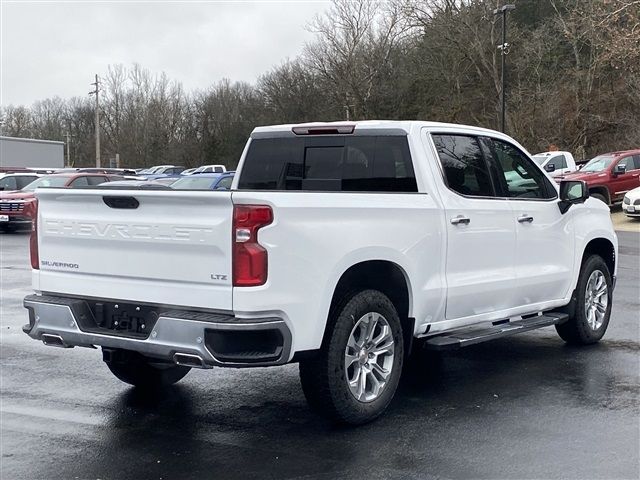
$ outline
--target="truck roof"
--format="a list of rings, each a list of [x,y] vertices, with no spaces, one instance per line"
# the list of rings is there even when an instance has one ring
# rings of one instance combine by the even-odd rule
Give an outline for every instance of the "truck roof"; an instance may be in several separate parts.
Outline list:
[[[254,128],[251,135],[253,138],[267,136],[271,134],[293,133],[294,128],[298,129],[311,128],[316,129],[346,127],[352,127],[354,132],[362,129],[371,130],[380,130],[381,132],[392,130],[399,131],[403,131],[408,134],[413,129],[417,127],[440,128],[458,128],[471,129],[478,132],[490,133],[494,135],[505,135],[500,132],[493,130],[474,126],[458,124],[424,121],[371,120],[364,121],[315,122],[295,124],[286,124],[266,126],[261,126]]]
[[[624,155],[633,154],[640,154],[640,149],[631,149],[629,150],[624,150],[605,153],[602,155],[611,155],[615,157],[619,157]]]

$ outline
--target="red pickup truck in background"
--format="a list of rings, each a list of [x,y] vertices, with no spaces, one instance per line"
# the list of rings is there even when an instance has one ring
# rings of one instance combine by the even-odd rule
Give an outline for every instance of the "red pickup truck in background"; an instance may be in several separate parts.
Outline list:
[[[621,202],[626,192],[640,186],[640,149],[621,151],[603,154],[591,159],[583,168],[576,172],[561,178],[567,180],[583,180],[587,183],[591,197],[597,198],[610,205]]]
[[[50,187],[60,187],[73,188],[93,186],[103,183],[116,180],[122,180],[121,176],[97,174],[86,174],[71,173],[69,174],[55,174],[44,176],[30,183],[21,190],[0,193],[0,230],[5,231],[31,227],[31,212],[35,210],[29,207],[35,200],[35,192],[36,188]]]

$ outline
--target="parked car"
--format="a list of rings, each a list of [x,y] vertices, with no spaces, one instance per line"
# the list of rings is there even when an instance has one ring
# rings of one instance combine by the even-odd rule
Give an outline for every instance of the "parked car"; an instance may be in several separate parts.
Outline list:
[[[168,177],[172,177],[176,178],[176,179],[180,177],[180,173],[184,170],[184,167],[173,166],[171,167],[163,167],[157,170],[152,174],[141,174],[140,176],[147,179],[152,180]]]
[[[621,202],[626,192],[640,186],[640,149],[620,151],[600,155],[592,159],[579,171],[563,177],[567,180],[582,180],[586,182],[591,196],[609,205]]]
[[[11,173],[9,174],[4,174],[0,176],[0,191],[4,191],[4,192],[21,190],[21,189],[26,186],[43,175],[35,173]]]
[[[539,165],[553,177],[556,178],[561,177],[570,173],[577,171],[577,166],[573,156],[570,152],[564,151],[552,151],[535,154],[532,158]]]
[[[231,186],[235,172],[227,172],[224,174],[201,174],[189,176],[186,178],[181,178],[171,184],[171,188],[178,190],[229,190]]]
[[[116,168],[80,168],[76,171],[84,173],[98,173],[115,175],[126,176],[135,176],[137,175],[136,171],[132,169]]]
[[[623,199],[622,208],[626,216],[633,218],[640,218],[640,187],[638,187],[626,193]]]
[[[29,204],[34,203],[36,189],[50,187],[60,187],[73,188],[93,186],[112,180],[118,180],[122,178],[118,176],[95,174],[69,173],[71,174],[55,174],[43,176],[28,184],[20,190],[12,192],[0,192],[0,228],[4,231],[30,227],[33,216],[33,212]]]
[[[137,174],[144,175],[149,175],[154,174],[163,169],[171,167],[175,167],[172,165],[157,165],[159,166],[148,167],[150,168],[143,169],[137,172]]]
[[[184,170],[179,174],[184,176],[192,174],[196,169],[197,168],[190,168],[185,170]]]
[[[256,127],[240,160],[233,192],[119,190],[114,196],[103,192],[38,190],[38,214],[30,244],[34,289],[47,294],[26,296],[24,303],[30,314],[24,333],[53,347],[99,346],[109,369],[120,380],[146,389],[178,382],[192,368],[269,366],[298,362],[303,391],[311,407],[335,420],[356,424],[372,420],[385,410],[395,393],[406,356],[414,347],[449,350],[554,324],[561,338],[576,345],[599,342],[609,324],[618,258],[617,242],[608,207],[591,197],[584,181],[552,182],[519,143],[502,133],[476,127],[415,121],[380,121]],[[511,172],[527,180],[524,185],[505,181]]]
[[[223,173],[227,171],[225,166],[223,165],[206,165],[198,167],[191,174],[214,173]]]

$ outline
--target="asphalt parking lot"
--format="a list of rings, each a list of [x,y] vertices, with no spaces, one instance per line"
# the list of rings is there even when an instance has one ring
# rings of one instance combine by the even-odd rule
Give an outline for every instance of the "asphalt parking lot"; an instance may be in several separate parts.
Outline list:
[[[0,235],[1,268],[0,371],[0,479],[64,479],[303,478],[307,479],[460,478],[577,478],[640,479],[640,233],[620,232],[620,265],[611,323],[603,342],[588,348],[565,347],[553,327],[413,362],[388,413],[376,422],[359,428],[337,427],[315,416],[307,407],[297,378],[297,366],[248,370],[217,369],[206,371],[194,370],[175,387],[154,395],[145,395],[117,381],[103,365],[99,351],[78,348],[65,350],[47,347],[26,337],[20,329],[26,318],[21,299],[30,292],[27,234]]]

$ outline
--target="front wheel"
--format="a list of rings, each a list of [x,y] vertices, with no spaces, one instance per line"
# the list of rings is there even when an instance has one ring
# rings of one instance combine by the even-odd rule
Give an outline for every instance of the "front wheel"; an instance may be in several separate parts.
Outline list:
[[[607,205],[609,205],[609,203],[607,199],[604,195],[597,193],[592,193],[594,194],[590,194],[590,196],[597,199],[601,201]]]
[[[190,371],[189,367],[170,364],[157,363],[152,361],[151,359],[133,351],[119,351],[116,359],[112,361],[106,362],[109,369],[119,380],[134,386],[145,389],[156,389],[176,383],[184,377]]]
[[[372,420],[382,414],[392,400],[399,382],[404,357],[403,336],[400,320],[393,303],[381,292],[374,290],[366,290],[343,298],[329,318],[329,328],[318,356],[301,361],[299,367],[303,391],[311,407],[330,419],[351,424],[361,424]]]
[[[604,335],[609,323],[612,303],[612,284],[611,275],[607,266],[603,259],[597,255],[592,255],[585,260],[582,266],[577,286],[575,311],[572,317],[566,322],[556,326],[557,332],[564,341],[571,344],[586,345],[598,342]]]

